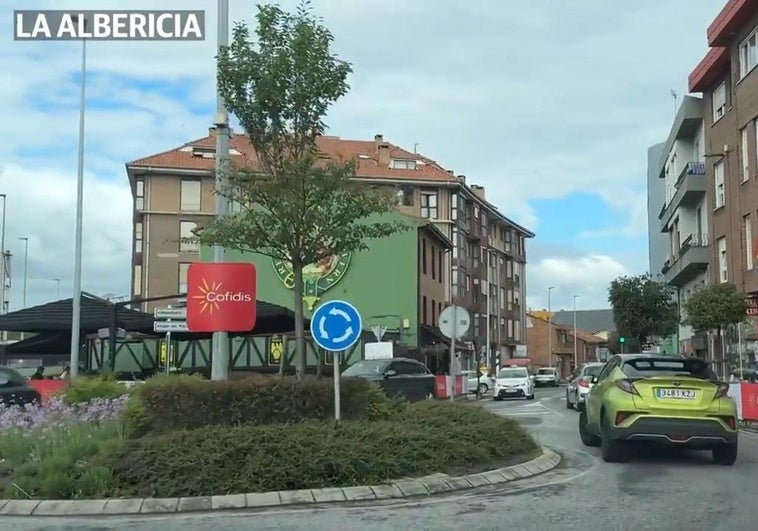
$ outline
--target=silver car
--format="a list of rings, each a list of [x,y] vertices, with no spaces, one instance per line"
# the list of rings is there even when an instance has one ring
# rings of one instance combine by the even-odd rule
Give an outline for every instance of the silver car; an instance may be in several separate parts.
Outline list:
[[[567,409],[575,409],[579,410],[584,406],[585,400],[592,387],[592,377],[600,373],[605,364],[600,362],[594,362],[585,364],[571,375],[566,388],[566,403]]]
[[[485,394],[490,390],[494,389],[494,378],[488,375],[481,375],[477,378],[477,371],[469,370],[465,370],[460,374],[462,374],[467,383],[467,390],[469,393],[476,394],[478,390],[481,395]]]

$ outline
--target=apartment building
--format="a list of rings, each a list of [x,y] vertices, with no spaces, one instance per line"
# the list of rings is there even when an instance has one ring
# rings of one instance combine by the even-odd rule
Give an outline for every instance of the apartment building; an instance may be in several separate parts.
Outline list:
[[[758,188],[758,82],[758,3],[754,0],[730,0],[707,29],[707,39],[710,50],[689,76],[689,91],[703,94],[705,125],[705,167],[709,213],[709,231],[712,241],[709,256],[711,282],[730,283],[754,299],[758,291],[756,227]]]
[[[686,95],[680,105],[656,168],[658,177],[662,184],[664,197],[658,213],[659,231],[665,235],[667,244],[667,256],[660,270],[653,272],[662,274],[662,280],[674,288],[676,301],[682,320],[686,318],[684,307],[689,297],[708,282],[708,265],[710,255],[708,229],[708,206],[705,156],[704,105],[701,97]],[[705,339],[701,337],[695,338],[692,328],[680,324],[676,334],[670,340],[671,345],[661,345],[676,351],[692,353],[705,348]]]
[[[443,168],[432,159],[391,144],[376,134],[373,140],[349,140],[327,135],[318,139],[318,147],[326,156],[358,161],[356,180],[392,188],[397,197],[397,208],[400,213],[429,220],[453,246],[452,251],[435,258],[449,274],[445,287],[444,304],[452,302],[468,309],[472,315],[471,339],[478,350],[485,346],[488,307],[486,303],[488,290],[490,295],[489,310],[492,346],[505,357],[515,356],[517,346],[525,343],[526,239],[534,237],[532,232],[509,219],[487,200],[484,187],[468,184],[465,177]],[[180,240],[190,235],[195,227],[215,215],[214,181],[215,151],[215,132],[212,127],[207,136],[171,150],[129,162],[126,167],[134,198],[134,236],[132,293],[134,297],[180,296],[186,292],[186,277],[189,264],[199,259],[199,248]],[[231,134],[230,153],[233,162],[255,167],[255,155],[246,137],[241,134]],[[148,309],[165,302],[145,305]]]
[[[546,319],[548,312],[528,312],[527,317],[527,337],[530,353],[529,357],[533,365],[540,367],[555,366],[561,378],[567,377],[576,367],[588,362],[598,361],[602,357],[601,349],[607,346],[607,340],[597,335],[577,327],[575,341],[573,325]],[[576,352],[576,364],[573,358]]]

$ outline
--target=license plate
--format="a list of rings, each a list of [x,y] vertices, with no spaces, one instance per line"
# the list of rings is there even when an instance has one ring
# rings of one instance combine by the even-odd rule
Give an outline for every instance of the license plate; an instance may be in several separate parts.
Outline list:
[[[518,389],[515,387],[505,387],[505,390],[508,391],[514,391]]]
[[[656,394],[657,398],[676,399],[693,400],[697,398],[697,392],[693,390],[686,389],[668,388],[656,388]]]

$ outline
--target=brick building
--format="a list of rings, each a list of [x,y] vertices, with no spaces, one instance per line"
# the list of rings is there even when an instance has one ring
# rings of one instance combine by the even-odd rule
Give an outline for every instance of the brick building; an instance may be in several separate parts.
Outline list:
[[[573,326],[556,322],[550,322],[545,318],[534,313],[527,313],[527,342],[529,350],[529,357],[533,365],[542,367],[553,366],[557,368],[561,378],[565,378],[575,368],[574,357],[574,333]],[[576,356],[578,365],[589,362],[597,361],[598,348],[606,345],[606,340],[587,331],[577,329]]]

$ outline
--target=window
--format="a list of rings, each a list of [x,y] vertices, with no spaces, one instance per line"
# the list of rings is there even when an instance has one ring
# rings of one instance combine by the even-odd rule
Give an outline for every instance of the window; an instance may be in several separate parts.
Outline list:
[[[422,272],[425,276],[427,273],[427,248],[426,239],[422,239]]]
[[[144,194],[144,180],[140,179],[135,182],[135,208],[137,211],[141,211],[145,209]]]
[[[438,277],[439,283],[442,283],[443,279],[443,253],[441,250],[438,254],[438,270],[439,272]]]
[[[745,77],[758,63],[758,28],[741,44],[739,50],[740,78]]]
[[[437,304],[436,300],[432,299],[431,304],[431,324],[436,327],[437,319]]]
[[[187,282],[188,270],[191,263],[178,263],[178,293],[183,294],[187,293]]]
[[[135,265],[133,273],[134,276],[133,281],[133,295],[137,296],[142,294],[142,265]]]
[[[180,193],[180,211],[201,211],[201,181],[195,180],[182,179]]]
[[[459,197],[457,193],[452,193],[451,196],[451,219],[453,220],[457,220],[458,218],[458,197]]]
[[[415,160],[407,160],[393,159],[391,162],[391,167],[394,169],[403,169],[416,170],[417,165]]]
[[[499,297],[500,303],[500,307],[501,309],[505,309],[505,300],[506,302],[505,295],[505,288],[501,287],[499,289],[500,293]]]
[[[726,109],[726,82],[722,82],[714,91],[712,94],[712,100],[713,122],[715,122],[725,115]]]
[[[139,253],[143,252],[143,223],[138,221],[135,225],[135,243],[134,252]]]
[[[723,161],[719,161],[714,166],[715,197],[716,208],[720,208],[725,206],[725,193],[724,170],[724,165]]]
[[[438,219],[438,212],[437,193],[433,192],[421,192],[421,217],[428,219]]]
[[[741,130],[741,151],[740,151],[742,166],[742,182],[746,182],[749,178],[749,151],[748,132],[748,128],[746,127]]]
[[[753,257],[752,223],[751,216],[749,214],[743,217],[743,233],[745,240],[744,249],[745,247],[745,256],[746,260],[745,265],[746,270],[752,270],[754,266]]]
[[[430,246],[431,250],[431,278],[435,281],[437,277],[436,262],[437,264],[436,255],[436,250],[434,246]]]
[[[180,237],[179,250],[183,252],[195,252],[199,251],[199,244],[182,241],[186,238],[190,238],[194,237],[193,231],[197,226],[196,222],[186,221],[180,221]]]
[[[396,190],[397,200],[397,206],[413,206],[413,188],[407,187],[401,187]]]
[[[726,283],[728,279],[727,244],[725,236],[718,239],[718,255],[719,275],[719,279],[720,283]]]

